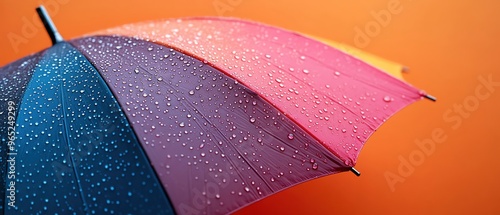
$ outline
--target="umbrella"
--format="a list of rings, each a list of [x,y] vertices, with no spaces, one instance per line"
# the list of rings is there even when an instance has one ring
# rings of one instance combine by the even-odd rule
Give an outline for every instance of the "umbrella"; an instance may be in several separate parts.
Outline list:
[[[202,214],[226,214],[281,190],[308,180],[345,171],[359,172],[353,168],[361,148],[372,133],[388,118],[398,110],[422,98],[434,98],[350,55],[310,38],[278,28],[241,20],[216,18],[192,18],[159,21],[127,25],[68,41],[62,39],[42,7],[37,9],[54,44],[51,48],[24,58],[0,68],[1,136],[2,182],[7,186],[0,193],[4,213],[57,213]]]

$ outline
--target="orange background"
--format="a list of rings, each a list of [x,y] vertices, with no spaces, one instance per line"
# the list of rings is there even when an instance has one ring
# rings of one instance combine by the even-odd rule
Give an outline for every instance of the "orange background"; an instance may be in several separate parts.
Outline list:
[[[393,117],[375,133],[363,150],[356,168],[362,172],[361,178],[349,173],[337,174],[308,182],[279,193],[241,210],[237,214],[446,214],[500,214],[500,143],[500,132],[496,123],[500,118],[500,85],[489,89],[479,87],[480,99],[476,96],[476,90],[481,84],[479,77],[500,82],[500,61],[498,52],[500,45],[500,3],[494,0],[472,1],[393,0],[309,1],[226,0],[192,1],[168,0],[147,1],[59,0],[0,0],[0,66],[19,58],[50,46],[50,42],[43,29],[30,32],[22,27],[31,24],[40,25],[39,21],[31,21],[35,15],[35,7],[41,3],[45,4],[64,38],[73,38],[83,34],[127,23],[157,19],[188,16],[231,16],[254,20],[329,39],[355,46],[356,26],[365,31],[365,26],[374,24],[377,20],[370,12],[387,11],[389,3],[400,3],[401,13],[393,14],[387,23],[377,24],[379,32],[370,39],[369,44],[361,49],[407,65],[412,70],[404,76],[407,81],[437,97],[439,102],[422,101],[408,107]],[[399,174],[400,157],[406,160],[415,155],[423,155],[414,141],[432,138],[432,133],[442,131],[444,138],[436,144],[433,152],[413,161],[414,169]],[[384,176],[388,171],[399,176],[401,181],[395,183],[392,188]],[[8,36],[16,35],[24,38],[23,43],[13,46]],[[454,112],[454,106],[466,104],[464,116]],[[224,7],[218,10],[214,4]]]

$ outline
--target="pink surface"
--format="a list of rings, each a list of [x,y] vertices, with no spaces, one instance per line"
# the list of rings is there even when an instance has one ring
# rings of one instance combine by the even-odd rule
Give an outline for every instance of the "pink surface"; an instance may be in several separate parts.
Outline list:
[[[291,32],[259,24],[244,21],[214,18],[196,18],[192,19],[159,21],[147,23],[132,24],[101,32],[96,34],[114,34],[132,36],[161,43],[204,60],[226,73],[259,94],[317,139],[327,148],[349,166],[354,166],[358,155],[367,138],[389,117],[400,109],[422,97],[418,90],[355,58],[324,44]]]

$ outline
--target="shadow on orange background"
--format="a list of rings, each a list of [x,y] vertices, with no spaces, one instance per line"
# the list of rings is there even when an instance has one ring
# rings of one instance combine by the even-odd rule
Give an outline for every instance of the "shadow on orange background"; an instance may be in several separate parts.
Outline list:
[[[467,1],[396,0],[350,1],[275,1],[251,0],[167,1],[163,0],[151,1],[43,0],[33,1],[0,0],[0,48],[0,65],[4,65],[26,55],[50,47],[50,42],[35,14],[35,7],[42,3],[46,6],[61,34],[68,39],[87,33],[132,22],[187,16],[233,16],[257,21],[345,43],[406,65],[412,70],[404,76],[407,81],[437,97],[439,102],[420,101],[395,115],[375,133],[364,148],[356,166],[363,174],[358,178],[350,173],[337,174],[308,182],[279,193],[241,210],[236,214],[460,214],[500,214],[498,202],[500,198],[500,144],[496,144],[500,138],[499,126],[495,123],[500,119],[500,64],[498,50],[500,46],[500,2],[491,0],[478,3]],[[389,10],[390,17],[382,17]],[[429,147],[421,149],[418,144]]]

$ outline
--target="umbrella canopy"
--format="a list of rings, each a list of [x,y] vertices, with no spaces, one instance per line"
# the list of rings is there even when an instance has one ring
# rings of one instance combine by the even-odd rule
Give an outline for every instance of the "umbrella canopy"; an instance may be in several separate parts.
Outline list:
[[[2,170],[2,183],[6,184],[5,199],[0,200],[6,213],[89,213],[200,214],[225,214],[286,188],[311,179],[352,169],[362,147],[368,138],[384,121],[398,110],[427,95],[413,87],[348,54],[309,38],[281,29],[241,20],[213,18],[191,18],[128,25],[65,42],[56,34],[52,34],[53,47],[0,68],[1,138],[2,163],[8,167]],[[47,20],[46,26],[56,32]]]

